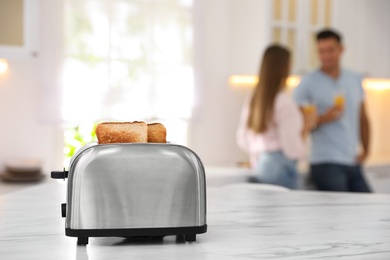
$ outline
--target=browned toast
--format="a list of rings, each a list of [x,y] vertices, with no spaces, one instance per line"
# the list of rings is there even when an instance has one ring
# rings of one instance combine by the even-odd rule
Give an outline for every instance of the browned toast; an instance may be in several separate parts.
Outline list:
[[[164,125],[160,123],[153,123],[147,125],[148,127],[147,134],[148,142],[151,143],[166,143],[166,129]]]
[[[104,122],[97,125],[96,130],[96,134],[99,144],[112,143],[133,143],[135,142],[140,143],[144,143],[148,142],[148,125],[144,122],[140,122],[136,121],[134,122]]]

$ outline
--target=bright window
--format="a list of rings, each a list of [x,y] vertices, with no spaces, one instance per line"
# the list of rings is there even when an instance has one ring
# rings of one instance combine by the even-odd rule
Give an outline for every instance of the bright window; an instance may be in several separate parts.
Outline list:
[[[63,105],[63,116],[72,131],[83,125],[91,126],[100,121],[158,121],[166,124],[169,141],[186,144],[187,121],[191,116],[193,100],[192,34],[192,0],[66,0],[66,34]],[[73,138],[73,146],[77,143],[68,131],[65,142],[68,143]],[[69,146],[64,153],[69,155]]]

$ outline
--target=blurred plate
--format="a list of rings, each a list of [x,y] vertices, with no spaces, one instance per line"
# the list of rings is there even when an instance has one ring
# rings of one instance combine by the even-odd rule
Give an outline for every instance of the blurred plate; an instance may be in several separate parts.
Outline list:
[[[24,175],[14,174],[7,172],[0,174],[0,179],[4,181],[15,182],[30,182],[42,180],[45,176],[45,175],[40,172],[38,174]]]
[[[7,172],[18,173],[34,172],[38,172],[41,170],[42,164],[40,160],[30,159],[21,159],[17,160],[10,160],[5,163],[5,165]]]

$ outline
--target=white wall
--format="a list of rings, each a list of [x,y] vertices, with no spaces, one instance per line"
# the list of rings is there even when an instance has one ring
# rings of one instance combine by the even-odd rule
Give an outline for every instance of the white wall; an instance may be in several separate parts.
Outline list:
[[[369,77],[390,77],[390,23],[390,1],[386,0],[344,0],[342,1],[333,1],[334,5],[334,10],[333,17],[334,27],[338,29],[343,35],[345,48],[345,52],[343,58],[343,64],[347,67],[355,70]]]
[[[376,0],[374,1],[367,1],[365,11],[366,17],[365,21],[366,21],[365,27],[367,32],[365,37],[367,45],[365,47],[364,70],[370,72],[367,76],[372,77],[390,77],[390,1],[386,0]]]
[[[249,93],[247,89],[233,89],[228,83],[229,76],[233,74],[257,74],[260,57],[265,45],[263,34],[264,2],[256,0],[215,0],[211,1],[205,0],[197,0],[194,7],[195,39],[195,82],[198,93],[197,100],[197,106],[189,128],[189,146],[197,152],[205,164],[212,165],[232,165],[239,161],[247,160],[247,156],[236,146],[235,137],[241,106],[245,97]]]
[[[4,168],[5,161],[12,159],[37,158],[43,161],[44,170],[47,175],[50,170],[61,169],[62,163],[62,145],[61,130],[57,116],[59,112],[58,96],[52,93],[59,93],[55,89],[59,87],[60,76],[59,59],[62,41],[62,25],[61,21],[62,13],[62,1],[39,0],[37,11],[40,17],[36,26],[33,30],[33,34],[37,43],[33,51],[37,51],[37,56],[33,57],[30,53],[26,55],[16,55],[8,57],[9,67],[8,75],[0,76],[0,118],[1,122],[0,133],[0,173]]]

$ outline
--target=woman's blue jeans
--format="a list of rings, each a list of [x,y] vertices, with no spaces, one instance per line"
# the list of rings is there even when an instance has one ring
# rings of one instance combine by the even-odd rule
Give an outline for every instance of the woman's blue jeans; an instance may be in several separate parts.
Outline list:
[[[299,176],[296,167],[296,161],[288,159],[282,152],[268,152],[260,155],[257,165],[255,169],[256,178],[258,182],[282,186],[292,189],[297,189],[299,181],[298,180]]]

